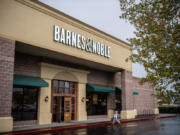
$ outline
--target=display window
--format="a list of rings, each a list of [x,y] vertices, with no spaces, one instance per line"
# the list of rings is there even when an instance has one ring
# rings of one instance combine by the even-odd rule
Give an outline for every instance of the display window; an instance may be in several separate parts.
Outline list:
[[[14,86],[13,91],[12,108],[12,112],[13,120],[16,121],[35,120],[37,120],[38,98],[38,89],[40,88],[36,87],[20,86]]]

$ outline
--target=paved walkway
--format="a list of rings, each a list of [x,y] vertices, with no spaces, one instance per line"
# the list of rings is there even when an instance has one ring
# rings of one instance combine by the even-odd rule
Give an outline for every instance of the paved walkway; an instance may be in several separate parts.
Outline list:
[[[13,128],[13,132],[8,134],[9,135],[20,135],[29,134],[35,132],[43,132],[56,130],[67,129],[76,128],[80,128],[90,126],[102,125],[111,124],[111,119],[107,118],[99,118],[97,119],[90,119],[82,121],[74,121],[58,123],[46,124],[42,125],[38,125],[20,126],[16,126]],[[164,115],[159,115],[155,117],[156,116],[146,116],[139,118],[127,120],[121,120],[121,123],[133,122],[138,121],[151,120],[165,118],[177,117],[177,115],[171,114],[162,114]]]
[[[21,131],[32,130],[40,129],[51,128],[61,127],[72,126],[87,124],[97,123],[110,122],[111,119],[107,118],[100,118],[96,119],[90,119],[82,121],[72,121],[68,122],[56,123],[48,124],[38,125],[34,125],[20,126],[16,126],[13,128],[13,132]]]

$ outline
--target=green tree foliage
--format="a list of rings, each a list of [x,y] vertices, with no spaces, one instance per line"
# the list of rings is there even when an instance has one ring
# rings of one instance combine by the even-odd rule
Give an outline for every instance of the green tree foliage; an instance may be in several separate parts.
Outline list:
[[[120,0],[120,6],[122,13],[120,18],[125,19],[135,26],[136,29],[134,38],[128,39],[133,48],[137,53],[131,54],[130,59],[135,63],[137,62],[145,66],[144,67],[147,72],[147,76],[141,79],[141,83],[148,81],[159,91],[165,91],[169,89],[175,90],[178,95],[180,94],[180,1],[178,0]]]
[[[177,94],[174,92],[170,90],[165,90],[167,91],[163,90],[165,91],[158,91],[157,93],[158,99],[160,99],[158,103],[160,104],[158,105],[167,104],[176,104],[176,103],[178,99]]]

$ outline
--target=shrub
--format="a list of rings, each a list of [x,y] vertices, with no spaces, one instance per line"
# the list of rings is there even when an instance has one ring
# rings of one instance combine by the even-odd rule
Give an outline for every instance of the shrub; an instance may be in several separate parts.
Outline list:
[[[160,106],[159,108],[159,112],[162,113],[180,113],[180,106]]]

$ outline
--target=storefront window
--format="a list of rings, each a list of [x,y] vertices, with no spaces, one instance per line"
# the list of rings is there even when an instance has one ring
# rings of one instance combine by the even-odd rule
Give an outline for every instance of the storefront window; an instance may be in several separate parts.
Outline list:
[[[59,93],[62,93],[63,94],[65,90],[65,85],[64,81],[58,81],[59,83]],[[58,80],[53,80],[56,81]]]
[[[105,93],[99,93],[91,92],[87,92],[86,100],[87,114],[90,115],[106,115],[107,113],[107,94]]]
[[[73,82],[65,81],[53,80],[53,91],[54,93],[67,94],[74,94],[75,90],[75,83]]]
[[[56,81],[53,81],[53,85],[54,89],[53,88],[54,92],[54,93],[58,93],[58,81],[54,80]]]
[[[70,87],[69,82],[65,82],[65,94],[70,94]]]
[[[36,87],[26,87],[18,86],[14,86],[13,90],[13,94],[12,109],[12,114],[14,121],[18,121],[31,120],[36,120],[37,118],[37,111],[38,95],[38,88]]]

